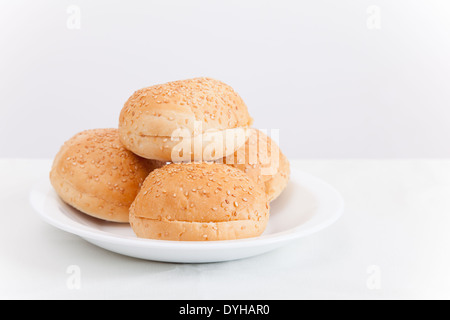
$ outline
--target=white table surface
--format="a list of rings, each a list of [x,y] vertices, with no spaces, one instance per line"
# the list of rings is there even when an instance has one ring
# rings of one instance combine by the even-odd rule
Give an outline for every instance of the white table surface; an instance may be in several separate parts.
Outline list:
[[[29,190],[38,179],[48,175],[51,160],[2,159],[0,163],[0,212],[2,219],[0,226],[0,298],[41,299],[303,299],[450,299],[450,160],[291,160],[291,165],[322,178],[340,191],[346,201],[345,215],[332,227],[272,252],[252,258],[229,262],[206,264],[176,264],[145,261],[126,257],[103,250],[79,238],[48,225],[40,219],[29,204]],[[67,284],[69,278],[68,267],[79,266],[81,288],[72,290]]]

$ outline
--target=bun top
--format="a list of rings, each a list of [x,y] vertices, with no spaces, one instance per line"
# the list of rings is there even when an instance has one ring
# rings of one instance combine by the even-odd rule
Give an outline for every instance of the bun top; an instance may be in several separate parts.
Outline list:
[[[125,104],[120,115],[119,130],[127,130],[137,132],[141,135],[149,136],[170,137],[177,128],[186,128],[193,136],[199,130],[195,128],[195,121],[202,123],[201,134],[209,129],[223,130],[250,126],[253,121],[248,112],[247,107],[241,97],[229,86],[222,82],[209,78],[197,78],[193,79],[176,81],[144,88],[137,91],[131,96]]]
[[[134,215],[138,217],[166,221],[205,222],[220,222],[242,220],[259,220],[266,217],[269,213],[269,205],[265,194],[264,185],[257,183],[240,170],[221,164],[197,163],[187,163],[185,164],[171,164],[152,172],[145,181],[131,208]]]
[[[119,140],[117,129],[95,129],[81,132],[75,135],[62,146],[53,163],[52,173],[68,181],[77,191],[99,197],[106,201],[130,206],[142,183],[150,171],[165,164],[158,161],[144,159],[125,149]]]

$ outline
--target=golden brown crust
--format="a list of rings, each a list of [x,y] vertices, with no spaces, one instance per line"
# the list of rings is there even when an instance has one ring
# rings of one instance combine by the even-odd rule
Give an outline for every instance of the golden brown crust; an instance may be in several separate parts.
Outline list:
[[[85,213],[95,217],[110,221],[123,222],[128,222],[128,210],[143,182],[149,173],[156,168],[160,167],[166,163],[141,158],[124,148],[119,140],[117,129],[93,129],[79,133],[66,142],[55,157],[50,176],[51,183],[57,192],[64,201]]]
[[[248,220],[240,220],[220,222],[211,222],[207,223],[201,222],[171,221],[162,221],[143,218],[134,216],[130,216],[130,222],[134,231],[139,237],[149,239],[169,240],[190,241],[205,241],[230,240],[254,237],[263,233],[267,224],[268,219],[261,219],[260,221]]]
[[[170,139],[176,130],[183,129],[191,137],[198,136],[212,130],[223,131],[229,129],[248,128],[253,121],[249,114],[246,106],[241,97],[229,86],[220,81],[208,78],[196,78],[187,80],[176,81],[141,89],[135,92],[124,105],[119,118],[119,133],[122,143],[130,150],[146,158],[167,161],[172,161],[171,154],[173,143],[170,143]],[[237,148],[233,150],[227,150],[226,155],[233,153]],[[196,158],[194,154],[189,160],[204,160]],[[153,147],[155,142],[157,147]]]
[[[115,203],[102,199],[97,196],[86,193],[83,193],[74,188],[72,184],[57,173],[52,170],[51,175],[52,185],[57,193],[63,201],[69,204],[73,207],[86,214],[94,217],[109,221],[120,222],[124,223],[129,222],[129,207],[120,202]]]
[[[266,191],[269,201],[272,201],[279,196],[288,184],[290,172],[290,167],[288,159],[281,151],[278,145],[268,136],[259,130],[255,129],[249,129],[250,134],[246,143],[233,154],[219,161],[226,164],[241,170],[257,181],[263,181],[266,187]]]
[[[148,176],[130,209],[130,219],[133,229],[139,237],[150,238],[161,238],[175,240],[223,240],[257,236],[263,232],[269,216],[269,205],[265,194],[264,185],[257,183],[240,170],[221,164],[196,163],[170,164],[154,171]]]
[[[284,154],[280,153],[280,164],[278,172],[273,176],[269,180],[265,181],[266,192],[269,203],[279,197],[288,185],[290,174],[290,166],[289,162],[287,158]]]

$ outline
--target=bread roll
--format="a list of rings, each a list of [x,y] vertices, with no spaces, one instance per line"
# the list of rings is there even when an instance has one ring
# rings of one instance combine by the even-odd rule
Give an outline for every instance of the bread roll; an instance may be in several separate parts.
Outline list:
[[[242,170],[257,181],[262,180],[265,185],[266,193],[269,201],[276,199],[286,187],[288,183],[290,174],[290,167],[288,159],[281,151],[278,145],[268,136],[259,130],[255,129],[249,129],[250,133],[247,142],[233,154],[225,158],[218,161]]]
[[[83,212],[94,217],[109,221],[120,222],[129,222],[129,208],[139,190],[142,183],[151,171],[166,164],[162,162],[144,159],[125,149],[119,140],[117,129],[95,129],[78,133],[64,144],[55,158],[50,174],[50,179],[54,188],[63,201]]]
[[[231,87],[219,81],[208,78],[198,78],[186,80],[177,81],[145,88],[137,91],[126,102],[121,112],[119,120],[119,135],[122,142],[128,149],[145,158],[176,162],[187,161],[206,161],[219,159],[235,152],[247,140],[246,129],[251,125],[253,121],[243,100]]]
[[[269,217],[269,204],[266,197],[263,185],[257,183],[240,170],[223,164],[195,163],[186,164],[170,164],[154,171],[148,176],[130,209],[130,223],[137,236],[141,238],[171,240],[202,241],[239,239],[258,236],[265,230]]]

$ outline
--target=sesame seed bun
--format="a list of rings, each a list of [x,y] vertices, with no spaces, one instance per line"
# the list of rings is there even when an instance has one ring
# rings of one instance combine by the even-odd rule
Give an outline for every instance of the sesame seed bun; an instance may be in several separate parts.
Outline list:
[[[130,209],[130,223],[137,236],[142,238],[172,240],[199,241],[226,240],[255,237],[261,234],[265,229],[269,216],[269,206],[265,193],[263,185],[256,182],[240,170],[223,164],[207,163],[189,163],[185,164],[170,164],[154,171],[148,176]]]
[[[265,185],[266,193],[269,201],[275,200],[282,192],[286,187],[288,183],[290,174],[290,165],[288,159],[281,151],[278,145],[268,136],[259,130],[255,129],[249,129],[249,137],[245,144],[233,154],[218,161],[239,169],[243,171],[257,181],[261,180]]]
[[[239,95],[229,86],[220,81],[208,78],[198,78],[186,80],[176,81],[144,88],[135,92],[124,105],[119,118],[119,135],[122,142],[128,149],[145,158],[176,162],[187,161],[216,160],[233,153],[247,140],[246,129],[251,125],[253,121],[248,112],[247,107]],[[231,140],[236,140],[236,144],[230,144]]]
[[[95,129],[78,133],[64,144],[56,156],[50,174],[50,179],[54,188],[63,201],[83,212],[94,217],[109,221],[120,222],[129,222],[129,208],[139,190],[142,183],[151,171],[165,164],[161,162],[141,158],[124,148],[119,139],[117,129]]]

